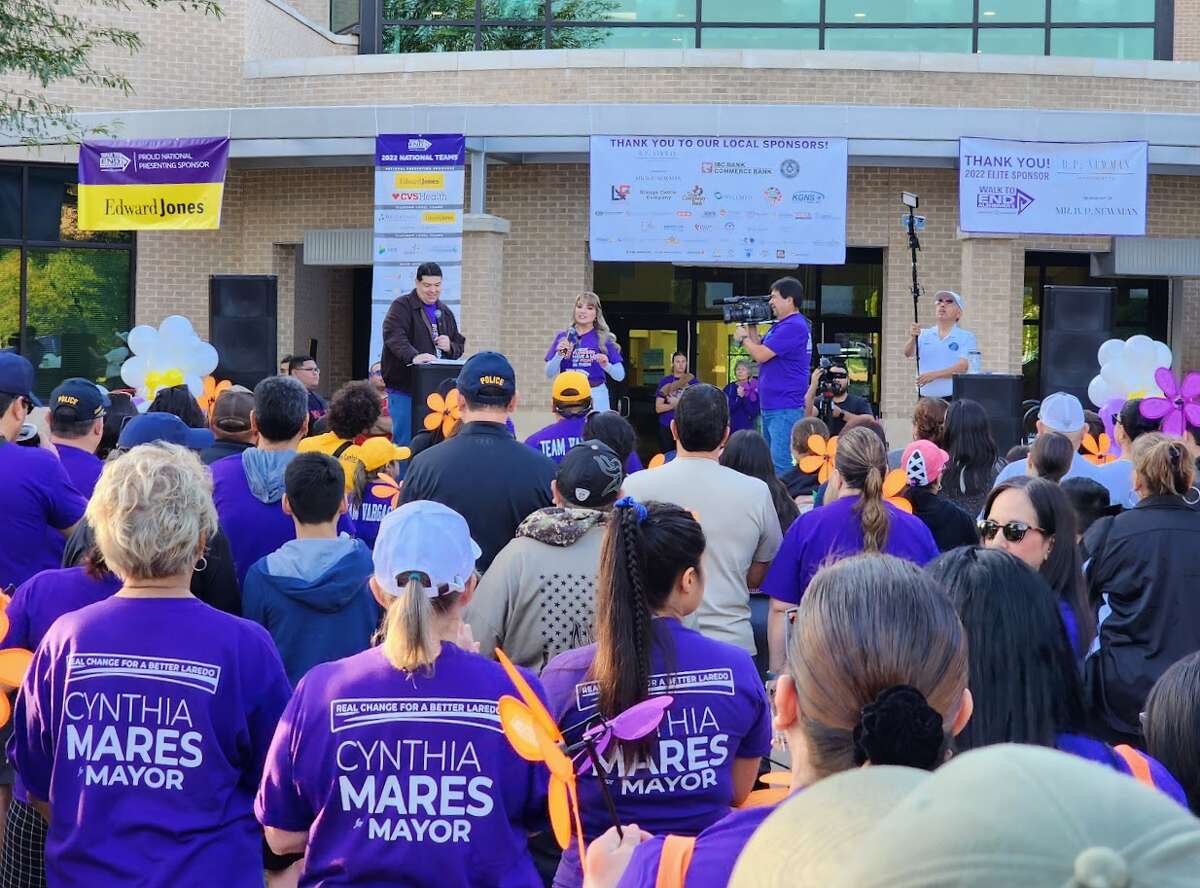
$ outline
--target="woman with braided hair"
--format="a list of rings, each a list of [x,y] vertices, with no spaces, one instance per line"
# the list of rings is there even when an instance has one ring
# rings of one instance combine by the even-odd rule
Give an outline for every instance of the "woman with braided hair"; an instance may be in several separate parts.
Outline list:
[[[968,685],[968,642],[961,622],[942,586],[909,562],[887,556],[858,556],[820,570],[797,608],[786,661],[775,690],[775,729],[786,735],[791,756],[791,788],[794,793],[827,777],[865,765],[890,765],[933,770],[950,756],[954,739],[969,721],[974,707]],[[637,888],[654,885],[676,888],[724,888],[748,839],[775,808],[768,806],[735,811],[691,841],[677,835],[651,837],[627,828],[621,841],[613,829],[594,842],[588,852],[589,888]],[[680,849],[690,844],[690,864]]]
[[[770,705],[750,655],[736,646],[707,638],[683,624],[700,603],[705,588],[701,565],[706,540],[695,516],[673,505],[638,502],[628,497],[617,502],[603,542],[596,596],[596,644],[559,654],[541,674],[548,700],[569,745],[579,742],[585,729],[613,718],[640,701],[665,694],[673,697],[656,734],[635,744],[611,743],[601,758],[605,781],[621,820],[654,832],[695,835],[722,818],[751,792],[761,758],[771,750]],[[589,842],[611,825],[596,774],[589,768],[578,778],[585,839]],[[583,878],[574,845],[565,852],[553,884],[559,888],[578,888]]]

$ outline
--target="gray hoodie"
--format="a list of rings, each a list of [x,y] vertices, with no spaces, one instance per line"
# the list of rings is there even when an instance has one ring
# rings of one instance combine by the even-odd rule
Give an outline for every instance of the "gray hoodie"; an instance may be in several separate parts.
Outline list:
[[[285,491],[284,476],[287,467],[297,454],[295,450],[264,451],[256,447],[245,450],[241,455],[242,463],[248,486],[252,494],[263,503],[275,503],[280,501]]]

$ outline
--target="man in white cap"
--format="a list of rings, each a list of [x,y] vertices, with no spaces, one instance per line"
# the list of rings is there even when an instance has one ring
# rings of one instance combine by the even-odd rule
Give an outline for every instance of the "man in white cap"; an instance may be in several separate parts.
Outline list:
[[[1046,397],[1041,403],[1036,427],[1039,436],[1052,432],[1063,434],[1070,440],[1075,450],[1070,467],[1062,480],[1073,477],[1086,477],[1095,480],[1109,491],[1110,504],[1129,508],[1136,503],[1132,487],[1132,474],[1129,462],[1122,460],[1100,466],[1095,466],[1079,454],[1079,447],[1087,428],[1083,407],[1076,396],[1063,392],[1056,392]],[[1014,477],[1027,474],[1028,458],[1007,464],[996,477],[995,485]]]
[[[949,399],[952,394],[952,377],[969,370],[968,355],[978,347],[975,334],[958,326],[964,307],[963,297],[959,293],[948,290],[940,290],[934,295],[936,324],[926,329],[915,323],[911,326],[910,337],[904,349],[905,358],[911,358],[919,352],[918,374],[917,381],[922,396]]]

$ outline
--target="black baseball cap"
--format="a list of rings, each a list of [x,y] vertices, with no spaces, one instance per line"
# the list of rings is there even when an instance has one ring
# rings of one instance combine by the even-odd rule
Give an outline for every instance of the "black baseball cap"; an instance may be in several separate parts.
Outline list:
[[[177,415],[166,413],[147,413],[132,418],[122,430],[118,440],[118,447],[127,451],[138,445],[162,441],[183,446],[193,450],[200,450],[213,445],[215,435],[208,429],[196,429],[188,427]]]
[[[34,381],[34,368],[27,358],[12,352],[0,352],[0,394],[28,397],[35,406],[43,406],[33,393]]]
[[[54,416],[67,422],[80,422],[102,418],[111,406],[111,401],[107,392],[90,380],[78,377],[65,379],[50,395],[49,408]]]
[[[624,470],[619,456],[607,444],[594,439],[580,443],[567,452],[558,466],[556,477],[557,488],[564,499],[576,505],[591,508],[597,508],[611,504],[617,499],[624,479]]]
[[[457,379],[457,390],[469,401],[480,404],[496,406],[506,406],[516,394],[515,373],[510,362],[501,354],[491,350],[474,354],[464,365]]]

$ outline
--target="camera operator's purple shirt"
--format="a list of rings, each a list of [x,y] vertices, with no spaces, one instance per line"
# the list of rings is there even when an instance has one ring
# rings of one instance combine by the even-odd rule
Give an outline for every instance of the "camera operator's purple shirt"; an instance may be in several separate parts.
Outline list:
[[[759,397],[762,410],[770,410],[803,408],[810,377],[810,328],[802,314],[796,312],[773,325],[763,338],[762,344],[771,349],[775,357],[759,364]]]

